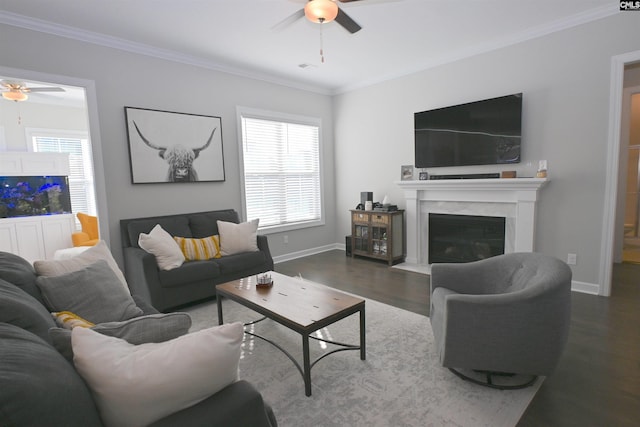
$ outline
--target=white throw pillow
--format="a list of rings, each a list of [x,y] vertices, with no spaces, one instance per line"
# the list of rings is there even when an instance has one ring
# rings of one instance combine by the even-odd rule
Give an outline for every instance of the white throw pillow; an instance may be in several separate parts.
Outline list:
[[[107,427],[137,427],[149,424],[201,401],[238,380],[238,367],[243,331],[243,324],[236,322],[206,329],[179,337],[166,342],[132,345],[121,339],[107,336],[86,328],[73,328],[72,333],[72,343],[75,366],[92,391],[103,421]]]
[[[259,250],[257,244],[257,230],[260,219],[256,219],[251,221],[238,224],[230,222],[221,221],[217,221],[218,230],[220,239],[220,250],[222,256],[245,252],[254,252]]]
[[[40,260],[34,262],[34,268],[38,276],[57,276],[81,270],[85,268],[99,260],[105,260],[109,266],[113,271],[126,290],[130,292],[125,278],[122,272],[119,268],[108,247],[105,242],[101,240],[97,244],[70,258],[55,260]]]
[[[140,233],[138,241],[138,245],[143,249],[156,257],[156,261],[160,269],[165,270],[170,270],[181,266],[184,262],[185,258],[180,248],[171,235],[167,232],[158,224],[148,234]]]

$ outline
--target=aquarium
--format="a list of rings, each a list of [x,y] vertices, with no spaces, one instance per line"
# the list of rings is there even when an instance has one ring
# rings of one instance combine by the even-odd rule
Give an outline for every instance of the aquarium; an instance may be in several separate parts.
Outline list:
[[[4,218],[71,213],[71,205],[68,176],[0,176],[0,218]]]

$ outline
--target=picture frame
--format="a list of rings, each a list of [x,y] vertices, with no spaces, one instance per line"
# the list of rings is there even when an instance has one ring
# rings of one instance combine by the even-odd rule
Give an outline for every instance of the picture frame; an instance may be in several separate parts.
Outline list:
[[[428,173],[426,172],[419,172],[419,180],[428,180]]]
[[[221,117],[124,106],[128,141],[132,184],[203,182],[212,182],[225,181]]]
[[[413,172],[414,170],[413,165],[404,165],[402,166],[401,167],[401,180],[405,181],[408,180],[413,180]]]

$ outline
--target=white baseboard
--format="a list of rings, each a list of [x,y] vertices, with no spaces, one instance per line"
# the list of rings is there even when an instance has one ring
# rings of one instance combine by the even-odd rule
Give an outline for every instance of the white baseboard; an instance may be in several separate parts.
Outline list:
[[[596,284],[589,283],[576,281],[572,281],[572,291],[595,295],[599,295],[600,286]]]
[[[332,244],[323,246],[290,253],[277,256],[273,257],[275,264],[300,258],[324,252],[336,249],[345,251],[345,244],[334,243],[336,244]]]

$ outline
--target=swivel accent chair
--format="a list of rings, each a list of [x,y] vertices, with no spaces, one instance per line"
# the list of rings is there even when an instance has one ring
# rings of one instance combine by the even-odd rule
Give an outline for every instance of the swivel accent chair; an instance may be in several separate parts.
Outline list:
[[[461,264],[446,263],[433,265],[431,272],[431,294],[430,319],[440,363],[462,378],[492,388],[509,389],[526,387],[534,383],[538,375],[549,375],[555,368],[566,344],[569,331],[571,307],[571,283],[572,273],[569,267],[559,259],[537,253],[511,253],[473,262]],[[520,374],[524,374],[527,379],[522,383]]]

